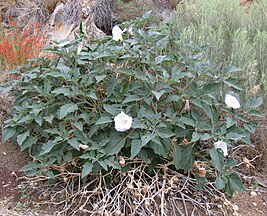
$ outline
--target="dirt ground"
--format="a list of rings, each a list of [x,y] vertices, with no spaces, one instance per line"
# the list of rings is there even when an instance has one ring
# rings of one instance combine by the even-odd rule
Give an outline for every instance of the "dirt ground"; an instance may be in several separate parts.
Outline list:
[[[256,148],[246,147],[240,151],[242,154],[239,153],[234,156],[240,160],[246,158],[252,161],[240,168],[241,172],[246,180],[247,191],[244,193],[237,193],[229,200],[236,208],[238,215],[243,216],[263,216],[267,215],[267,134],[266,121],[264,120],[255,136],[253,138]],[[19,147],[13,143],[1,143],[0,146],[0,215],[3,216],[7,215],[10,216],[31,216],[35,215],[45,216],[54,215],[54,212],[46,207],[29,205],[25,198],[28,196],[17,177],[24,175],[18,171],[23,165],[27,163],[28,157],[25,153],[21,153]],[[265,118],[267,118],[267,111],[266,113]],[[257,157],[257,156],[261,155],[261,157]],[[226,206],[223,208],[227,208],[227,204]],[[252,159],[256,157],[256,159]]]

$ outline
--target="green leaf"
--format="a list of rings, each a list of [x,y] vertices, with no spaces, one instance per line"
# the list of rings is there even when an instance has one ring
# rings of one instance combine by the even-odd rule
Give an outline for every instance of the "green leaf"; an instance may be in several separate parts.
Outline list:
[[[229,140],[237,141],[242,140],[242,138],[246,137],[246,135],[245,134],[241,134],[236,132],[230,132],[226,134],[226,139]]]
[[[245,107],[250,108],[257,108],[262,105],[263,101],[264,100],[260,97],[258,98],[253,98],[247,101],[245,105]]]
[[[210,134],[206,133],[201,136],[201,140],[206,141],[206,140],[210,140],[212,137]]]
[[[92,172],[92,170],[93,166],[91,162],[87,161],[83,166],[81,174],[81,178],[83,178],[87,176],[88,174]]]
[[[193,167],[194,161],[194,155],[192,145],[179,145],[175,144],[173,150],[173,163],[175,166],[177,170],[182,169],[185,171],[183,172],[187,172]]]
[[[185,124],[186,125],[195,126],[195,124],[194,120],[193,120],[190,118],[185,117],[181,117],[177,120]]]
[[[138,155],[141,150],[142,147],[141,142],[139,139],[137,140],[132,140],[131,145],[131,158],[133,158],[137,155]]]
[[[142,147],[144,146],[157,136],[156,133],[152,133],[144,135],[141,137],[141,141]]]
[[[124,146],[126,141],[126,137],[122,137],[118,132],[113,132],[115,133],[112,133],[110,141],[105,145],[104,149],[108,156],[109,155],[115,155],[119,153],[120,151]]]
[[[22,172],[27,172],[37,168],[39,168],[43,165],[35,163],[34,163],[29,163],[25,165],[19,170]]]
[[[27,138],[22,144],[20,147],[21,147],[21,151],[23,151],[28,148],[32,147],[33,145],[37,143],[38,139],[38,138],[30,136],[28,137]]]
[[[129,95],[129,97],[128,95],[122,103],[123,104],[124,104],[135,101],[135,102],[141,100],[141,98],[139,96],[135,95]]]
[[[194,131],[192,135],[192,137],[191,142],[195,142],[199,140],[200,140],[201,136],[201,134],[200,134],[196,131]]]
[[[138,118],[134,118],[132,125],[132,128],[137,129],[147,129],[147,125],[141,122]]]
[[[61,107],[59,111],[58,117],[60,120],[67,116],[68,114],[78,110],[79,109],[77,105],[77,104],[76,104],[71,103],[67,104]]]
[[[61,137],[57,137],[53,140],[50,140],[43,144],[42,149],[42,150],[39,155],[40,156],[41,156],[50,152],[54,146],[58,144],[59,142],[63,140]]]
[[[259,111],[255,110],[253,110],[249,111],[249,113],[250,115],[262,118],[264,117],[263,113]]]
[[[163,139],[167,139],[173,137],[175,134],[170,131],[170,129],[165,128],[161,128],[157,130],[157,132],[158,136],[162,138]]]
[[[232,188],[236,191],[240,192],[244,192],[245,191],[244,184],[243,186],[242,182],[237,174],[233,174],[229,175],[229,182]]]
[[[96,123],[96,125],[104,124],[109,123],[114,121],[109,117],[105,116],[107,117],[102,117],[99,119],[98,120]]]
[[[51,124],[52,124],[52,122],[55,116],[52,114],[51,114],[48,116],[43,117],[45,120],[46,121]]]
[[[97,162],[99,163],[104,170],[108,171],[108,167],[104,160],[98,160]]]
[[[80,149],[79,145],[81,144],[79,143],[77,138],[72,138],[67,141],[68,143],[69,144],[74,148],[79,151]]]
[[[98,75],[100,76],[95,76],[95,78],[97,82],[98,83],[102,81],[106,78],[106,75]]]
[[[2,135],[2,143],[4,143],[16,134],[16,130],[14,128],[8,127],[4,129],[3,128]]]
[[[232,87],[238,90],[243,90],[243,89],[236,81],[236,79],[232,78],[229,78],[223,82],[225,83],[230,87]]]
[[[103,104],[103,107],[105,111],[113,116],[115,116],[120,113],[120,110],[113,105]]]
[[[54,89],[51,93],[53,93],[57,95],[62,94],[65,96],[71,95],[70,94],[71,92],[69,88],[65,88],[62,87]]]
[[[82,132],[83,132],[83,123],[79,121],[77,122],[75,122],[74,125],[76,128]]]
[[[17,136],[17,142],[21,147],[22,144],[30,134],[30,132],[28,131],[24,133]]]
[[[212,164],[217,170],[222,171],[224,166],[224,156],[222,152],[218,149],[212,148],[210,151],[210,155],[212,159]]]
[[[231,126],[235,125],[236,121],[231,117],[227,116],[225,117],[226,123],[226,128],[230,128]]]
[[[217,189],[220,190],[224,189],[225,187],[225,182],[221,177],[219,174],[216,178],[215,184]]]
[[[211,93],[215,92],[219,90],[221,86],[221,83],[208,83],[203,86],[203,91],[206,93],[212,92]]]
[[[165,90],[161,90],[158,92],[154,90],[152,90],[152,92],[155,96],[158,101],[159,101],[160,97],[165,93]]]
[[[88,97],[94,99],[94,100],[98,100],[98,98],[94,90],[90,90],[87,94]]]
[[[118,162],[116,158],[117,157],[110,156],[104,160],[107,165],[115,169],[121,169],[121,167]]]

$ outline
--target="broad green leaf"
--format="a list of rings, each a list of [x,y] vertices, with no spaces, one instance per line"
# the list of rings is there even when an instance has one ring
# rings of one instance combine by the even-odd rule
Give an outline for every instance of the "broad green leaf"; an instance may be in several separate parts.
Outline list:
[[[192,135],[192,137],[191,142],[195,142],[199,140],[200,140],[201,136],[201,134],[196,131],[194,131]]]
[[[97,122],[96,121],[96,125],[104,124],[109,123],[114,121],[109,117],[105,116],[107,117],[103,117],[99,118]]]
[[[236,124],[236,122],[232,117],[228,116],[225,117],[226,123],[226,128],[230,128],[232,126]]]
[[[35,163],[32,163],[31,162],[23,166],[20,170],[22,172],[27,172],[37,168],[39,168],[43,165]]]
[[[94,99],[94,100],[98,100],[98,98],[94,90],[90,90],[87,94],[88,97]]]
[[[52,124],[53,120],[55,116],[52,114],[51,114],[48,116],[43,117],[45,120],[46,121],[51,124]]]
[[[83,178],[87,176],[88,174],[92,172],[93,164],[91,162],[87,161],[83,166],[81,174],[81,178]]]
[[[103,107],[105,111],[113,116],[115,116],[120,113],[120,110],[113,105],[103,104]]]
[[[37,143],[38,139],[39,138],[35,137],[30,136],[28,137],[27,138],[22,144],[20,147],[21,147],[21,151],[25,151],[24,150],[31,147]]]
[[[131,158],[133,158],[137,155],[138,155],[142,147],[141,142],[139,139],[137,140],[132,140],[131,145]]]
[[[124,104],[135,101],[135,102],[141,100],[141,98],[139,96],[135,95],[129,95],[129,97],[128,95],[122,103],[123,104]]]
[[[116,158],[117,157],[111,156],[110,156],[104,160],[107,165],[115,169],[121,169],[121,167]]]
[[[159,92],[154,90],[152,90],[152,92],[155,96],[158,101],[159,101],[159,100],[161,97],[165,92],[165,90],[160,90]]]
[[[178,171],[180,169],[184,170],[185,173],[189,171],[193,166],[194,162],[194,154],[193,150],[192,145],[177,145],[177,144],[173,146],[173,163]]]
[[[223,179],[222,179],[220,175],[219,174],[216,178],[215,184],[217,189],[220,190],[224,189],[225,187],[225,183]]]
[[[175,134],[171,131],[170,130],[170,129],[165,128],[161,128],[157,130],[157,132],[158,136],[162,138],[163,139],[167,139],[173,137]]]
[[[120,132],[114,132],[111,136],[111,138],[109,142],[105,145],[104,149],[107,153],[107,155],[115,155],[119,153],[120,151],[124,146],[126,141],[126,137],[121,136],[119,133]]]
[[[250,112],[249,110],[249,114],[253,116],[260,117],[260,118],[264,117],[263,113],[259,111],[255,110],[251,110]]]
[[[54,146],[58,144],[59,142],[63,140],[61,137],[57,137],[53,140],[50,140],[43,144],[42,149],[42,150],[39,155],[40,156],[41,156],[50,152]]]
[[[2,143],[4,143],[11,138],[16,134],[16,130],[14,128],[8,127],[6,128],[4,128],[2,132]]]
[[[156,133],[152,133],[144,135],[141,137],[141,142],[142,148],[144,146],[157,136]]]
[[[74,148],[79,151],[80,149],[79,145],[81,144],[79,143],[77,138],[72,138],[67,141],[68,143],[69,144]]]
[[[219,90],[221,86],[221,83],[208,83],[203,86],[203,91],[206,93],[212,92],[211,93],[215,92]]]
[[[22,144],[30,134],[29,130],[28,132],[27,130],[26,132],[17,136],[17,142],[21,147]]]
[[[104,170],[108,171],[108,167],[105,161],[103,160],[98,160],[97,162],[99,163]]]
[[[79,122],[75,122],[74,125],[76,128],[82,132],[83,132],[83,126],[82,122],[78,121]]]
[[[245,107],[250,108],[257,108],[262,105],[263,101],[264,100],[260,97],[258,98],[254,98],[250,99],[246,102]]]
[[[65,96],[71,95],[70,94],[71,92],[69,88],[65,88],[62,87],[54,89],[51,93],[53,93],[57,95],[62,94]]]
[[[95,78],[97,82],[98,83],[102,81],[106,78],[106,75],[98,75],[100,76],[95,76]]]
[[[230,87],[232,87],[238,90],[243,90],[243,89],[236,81],[236,79],[232,78],[229,78],[223,82],[225,83]]]
[[[78,110],[79,109],[77,105],[77,104],[76,104],[71,103],[67,104],[61,107],[58,114],[58,117],[60,120],[67,116],[68,114]]]
[[[147,125],[141,122],[138,118],[134,118],[132,125],[132,128],[137,129],[147,129]]]
[[[243,139],[246,135],[235,132],[230,132],[226,134],[226,139],[229,140],[237,141],[242,140],[242,137]]]
[[[166,55],[162,56],[158,56],[155,58],[155,62],[156,64],[160,64],[165,61],[172,61],[175,59],[171,56]]]
[[[210,140],[212,137],[210,134],[206,133],[201,136],[201,140],[206,141],[206,140]]]
[[[222,171],[224,166],[224,156],[222,152],[218,149],[213,148],[210,150],[210,154],[212,161],[211,161],[213,165],[217,170]]]
[[[241,192],[245,191],[245,189],[242,183],[242,182],[237,174],[233,174],[229,175],[229,183],[230,183],[232,188],[236,191]]]
[[[184,123],[186,125],[195,126],[195,124],[194,120],[190,119],[192,118],[185,117],[181,117],[177,120],[180,122]]]

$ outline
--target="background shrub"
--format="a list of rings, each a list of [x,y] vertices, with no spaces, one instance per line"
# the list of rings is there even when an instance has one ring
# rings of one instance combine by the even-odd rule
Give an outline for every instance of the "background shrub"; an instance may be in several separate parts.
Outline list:
[[[193,171],[194,164],[201,162],[205,171],[212,173],[217,176],[216,184],[219,189],[225,189],[230,196],[234,190],[243,190],[242,183],[230,167],[237,163],[226,158],[221,150],[214,148],[214,141],[224,141],[229,148],[240,141],[250,144],[250,134],[255,131],[256,123],[249,120],[250,115],[258,116],[262,115],[254,109],[262,104],[262,98],[252,98],[246,102],[240,99],[241,108],[233,110],[225,105],[225,94],[229,91],[238,99],[242,88],[232,76],[240,70],[232,67],[221,68],[203,58],[203,50],[199,47],[188,45],[187,54],[182,51],[184,44],[179,39],[179,34],[173,27],[173,23],[167,21],[158,26],[146,26],[150,16],[146,13],[143,17],[120,26],[133,29],[133,35],[127,32],[123,34],[124,41],[115,41],[108,37],[93,42],[77,54],[79,39],[61,44],[48,50],[59,56],[56,60],[41,59],[9,87],[5,91],[11,90],[15,100],[11,119],[7,120],[3,132],[3,143],[11,137],[18,143],[23,151],[28,151],[35,160],[21,169],[31,175],[44,174],[54,179],[62,172],[79,173],[84,180],[90,173],[107,172],[111,169],[128,169],[131,164],[123,164],[121,159],[138,157],[148,164],[148,172],[154,169],[156,165],[169,162],[172,168],[186,173],[191,172],[195,174],[201,185],[207,181],[208,176]],[[120,132],[114,128],[114,118],[122,111],[133,118],[133,122],[129,130]]]
[[[267,14],[265,10],[267,6],[267,2],[263,0],[255,2],[248,8],[239,4],[239,1],[223,0],[204,0],[194,2],[188,1],[184,4],[178,5],[175,15],[175,22],[180,33],[181,40],[186,44],[190,42],[198,46],[209,45],[205,54],[206,59],[216,62],[223,67],[229,65],[234,65],[243,69],[236,76],[240,83],[244,83],[245,92],[248,98],[251,94],[253,87],[259,85],[261,89],[260,93],[265,93],[267,85],[266,81],[267,67],[267,54],[265,50],[267,50],[267,25],[265,21],[267,18]]]

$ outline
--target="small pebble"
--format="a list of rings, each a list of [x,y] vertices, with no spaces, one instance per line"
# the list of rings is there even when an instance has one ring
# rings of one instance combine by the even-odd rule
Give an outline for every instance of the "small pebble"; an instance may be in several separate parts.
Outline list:
[[[255,191],[251,191],[250,195],[252,196],[256,196],[257,194]]]
[[[3,155],[6,156],[8,154],[5,152],[3,152]]]
[[[253,202],[252,204],[255,206],[257,206],[257,203]]]

